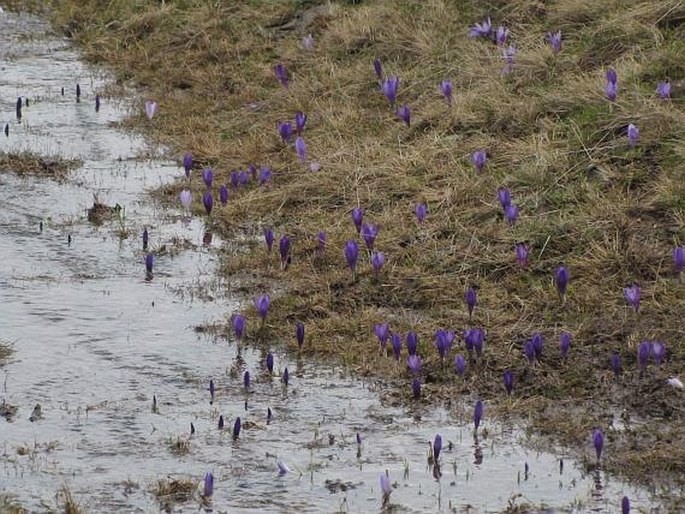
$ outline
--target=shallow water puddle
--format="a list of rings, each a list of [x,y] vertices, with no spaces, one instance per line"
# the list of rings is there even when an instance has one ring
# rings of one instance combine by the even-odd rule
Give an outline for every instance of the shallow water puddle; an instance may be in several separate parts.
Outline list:
[[[648,491],[631,488],[599,472],[587,476],[565,456],[531,451],[516,428],[495,424],[486,419],[480,437],[474,440],[471,422],[440,410],[415,414],[381,405],[377,388],[317,362],[291,360],[277,351],[274,377],[261,370],[262,355],[202,336],[194,327],[224,319],[238,305],[222,295],[214,277],[215,255],[202,242],[204,224],[158,208],[145,192],[182,174],[174,163],[141,159],[147,150],[143,141],[111,127],[125,115],[123,107],[104,100],[97,114],[94,97],[106,80],[84,66],[67,42],[45,35],[48,27],[34,17],[5,14],[0,17],[0,51],[3,57],[0,85],[3,119],[10,124],[9,137],[1,136],[0,149],[81,158],[84,164],[63,184],[40,178],[0,174],[0,339],[13,342],[17,353],[3,369],[1,397],[19,410],[10,421],[0,417],[0,493],[10,493],[31,511],[56,506],[55,494],[65,483],[86,511],[158,511],[160,504],[151,492],[158,480],[191,478],[199,484],[206,470],[215,473],[215,495],[207,510],[282,512],[372,512],[382,510],[379,475],[387,469],[394,487],[389,503],[402,512],[499,512],[526,501],[564,511],[617,512],[623,494],[644,511],[657,502]],[[85,217],[96,193],[106,204],[125,206],[126,219],[93,226]],[[437,481],[427,461],[428,444],[438,432],[443,436],[442,477]],[[146,282],[140,235],[144,226],[150,227],[150,248],[156,255],[154,279]],[[199,489],[185,503],[163,498],[161,504],[176,511],[199,509]],[[13,114],[18,96],[31,99],[19,124]],[[201,284],[217,301],[203,302],[192,294]],[[230,432],[237,415],[245,426],[238,441]],[[279,377],[287,365],[292,376],[289,388],[284,388]],[[248,369],[253,377],[250,393],[244,391],[242,375]],[[279,477],[277,459],[285,460],[291,471]],[[212,378],[218,391],[212,404],[207,389]],[[43,418],[29,420],[39,402]],[[75,100],[76,82],[82,84],[81,102]],[[221,414],[227,422],[223,432],[216,427]],[[274,418],[267,424],[267,408],[272,408]],[[128,238],[120,239],[120,230],[131,231]],[[173,241],[191,242],[185,250]]]

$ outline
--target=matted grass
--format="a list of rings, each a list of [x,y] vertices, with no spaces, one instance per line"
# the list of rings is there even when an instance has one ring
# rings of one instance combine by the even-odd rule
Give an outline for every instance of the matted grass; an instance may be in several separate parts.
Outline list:
[[[217,184],[229,183],[230,172],[252,164],[272,167],[274,179],[262,188],[253,183],[232,193],[227,207],[216,204],[208,225],[230,240],[221,269],[227,289],[246,298],[249,338],[256,342],[282,340],[294,346],[294,321],[306,323],[305,353],[328,354],[362,373],[386,379],[388,401],[411,402],[410,372],[380,352],[371,327],[388,320],[393,331],[419,333],[424,403],[450,403],[455,397],[484,398],[488,411],[524,419],[534,430],[590,454],[591,429],[601,426],[607,436],[606,469],[649,482],[661,474],[680,481],[685,475],[685,434],[682,429],[685,393],[666,385],[667,376],[682,375],[685,358],[685,286],[676,278],[671,257],[674,246],[685,242],[685,159],[683,89],[685,74],[685,5],[680,1],[573,0],[551,4],[533,0],[411,0],[361,2],[253,1],[214,3],[192,0],[160,4],[114,0],[103,10],[98,1],[54,1],[54,22],[79,43],[90,60],[111,67],[121,81],[141,87],[161,106],[151,121],[142,108],[127,121],[170,148],[178,159],[188,150],[197,162],[191,178],[195,214],[202,215],[200,168],[212,166]],[[487,333],[483,362],[469,366],[465,379],[454,375],[452,360],[442,366],[432,342],[436,328],[462,330],[481,325]],[[345,267],[344,241],[358,238],[350,217],[352,207],[365,208],[365,219],[381,227],[375,245],[388,260],[377,282],[363,249],[356,277]],[[510,29],[517,52],[515,67],[505,75],[500,50],[488,40],[466,38],[469,26],[487,16]],[[277,122],[291,120],[297,110],[309,114],[304,134],[311,159],[322,167],[314,174],[278,136]],[[380,91],[371,61],[380,57],[387,75],[400,76],[398,103],[410,105],[413,115],[409,129],[397,118]],[[637,375],[636,354],[640,340],[664,340],[668,356],[658,372],[651,363],[644,378]],[[261,234],[265,226],[292,237],[292,261],[285,271],[279,269],[277,251],[267,256]],[[500,187],[509,187],[521,214],[515,226],[504,222],[496,191]],[[541,363],[530,366],[523,357],[523,343],[538,330],[547,340]],[[274,298],[266,326],[260,331],[250,299],[266,291]],[[563,263],[572,275],[566,303],[560,301],[553,283],[553,271]],[[635,315],[623,299],[623,288],[636,281],[643,288],[641,311]],[[614,67],[619,78],[618,100],[612,104],[604,97],[605,70]],[[547,31],[559,29],[564,35],[562,52],[555,56],[543,38]],[[480,175],[470,163],[471,151],[486,148],[491,158]],[[530,246],[530,264],[523,269],[516,264],[514,244],[523,241]],[[478,305],[470,321],[463,294],[472,284],[478,287]],[[567,361],[559,358],[558,341],[563,330],[574,335]],[[508,368],[517,375],[513,397],[505,397],[501,373]],[[291,79],[287,90],[279,85],[272,70],[276,63],[284,63]],[[624,373],[615,380],[608,366],[611,352],[621,353]],[[452,106],[440,96],[438,85],[449,77],[455,85]],[[661,80],[671,80],[673,99],[661,101],[654,91]],[[626,135],[627,124],[636,123],[642,135],[632,150]],[[412,213],[417,202],[427,202],[429,216],[419,225]],[[181,180],[164,191],[172,202],[187,182]],[[316,233],[327,232],[326,252],[317,255]],[[300,39],[311,32],[314,50],[303,50]],[[460,338],[455,350],[465,355]]]
[[[68,159],[58,156],[44,156],[29,152],[0,152],[0,172],[11,172],[21,176],[31,175],[52,178],[59,181],[64,180],[69,172],[82,164],[80,160]]]

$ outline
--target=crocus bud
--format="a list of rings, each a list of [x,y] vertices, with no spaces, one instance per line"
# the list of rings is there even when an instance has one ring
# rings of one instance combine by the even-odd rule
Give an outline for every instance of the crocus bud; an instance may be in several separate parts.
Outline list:
[[[383,93],[386,97],[390,105],[390,106],[394,106],[396,100],[399,83],[399,79],[396,75],[392,77],[388,78],[383,81],[381,87]]]
[[[266,358],[266,366],[269,373],[273,373],[274,365],[274,357],[272,353],[268,351]]]
[[[207,472],[204,478],[203,497],[207,499],[211,498],[213,494],[214,482],[214,478],[212,472]]]
[[[449,106],[452,102],[453,92],[453,88],[451,80],[443,80],[440,85],[440,90]]]
[[[363,239],[366,245],[368,250],[372,251],[374,246],[375,240],[378,234],[379,230],[377,225],[364,223],[362,226],[361,233]]]
[[[357,260],[359,251],[357,242],[353,240],[348,240],[345,245],[345,249],[344,251],[346,260],[349,267],[353,273],[356,271]]]
[[[627,302],[631,305],[635,312],[639,311],[640,304],[641,290],[640,285],[634,284],[629,287],[624,288],[624,296]]]
[[[440,435],[441,434],[437,434],[434,439],[433,446],[433,456],[434,462],[438,463],[437,462],[442,448],[442,439]]]
[[[193,164],[193,161],[192,156],[190,153],[186,153],[183,158],[183,165],[186,177],[189,178]]]
[[[525,267],[528,262],[528,258],[529,250],[527,245],[523,243],[517,243],[515,247],[516,254],[516,258],[518,263],[521,267]]]
[[[505,389],[508,395],[511,395],[513,389],[514,383],[514,377],[513,372],[509,371],[511,370],[506,370],[503,375],[503,378]]]
[[[418,335],[413,331],[408,331],[406,338],[406,344],[409,356],[415,355],[417,351],[418,345]]]
[[[385,255],[381,252],[374,252],[370,258],[376,280],[378,281],[381,269],[385,262]]]
[[[274,240],[274,235],[272,230],[268,228],[265,228],[263,234],[264,232],[264,237],[266,246],[267,248],[267,252],[271,252]]]
[[[290,238],[285,235],[281,237],[279,243],[279,251],[281,262],[281,266],[284,270],[288,263],[290,255]]]
[[[400,359],[402,344],[401,336],[398,334],[392,334],[392,339],[393,353],[395,360],[399,360]]]
[[[241,429],[241,418],[237,417],[234,423],[232,435],[233,439],[238,439]]]
[[[604,437],[600,429],[595,429],[593,436],[593,442],[596,452],[597,460],[600,460],[602,452],[604,441]]]
[[[307,158],[307,147],[303,137],[299,136],[296,140],[295,145],[295,149],[298,157],[302,162],[306,162]]]
[[[184,208],[184,209],[189,210],[192,202],[192,196],[190,191],[188,190],[184,190],[179,194],[179,198]]]
[[[384,323],[374,325],[374,332],[379,341],[381,347],[385,349],[387,342],[390,335],[389,328],[389,324]]]
[[[471,318],[475,307],[477,303],[477,295],[475,290],[470,286],[465,293],[465,298],[467,305],[469,316]]]
[[[364,210],[361,208],[353,208],[351,212],[351,216],[356,229],[358,234],[360,233],[362,225],[364,214]]]
[[[418,378],[414,378],[412,382],[412,389],[413,395],[415,399],[419,399],[421,395],[421,384],[419,379]]]
[[[302,347],[304,343],[305,335],[305,327],[303,323],[297,321],[296,326],[296,340],[299,348],[303,348]]]
[[[381,80],[382,78],[383,71],[382,66],[380,59],[376,58],[375,57],[373,64],[375,73],[378,79]]]
[[[149,241],[149,235],[147,227],[145,227],[143,232],[142,235],[142,239],[143,251],[147,250]]]
[[[276,77],[283,87],[286,88],[288,87],[288,75],[285,66],[280,63],[274,66],[274,73]]]
[[[229,194],[227,186],[224,184],[220,185],[219,194],[221,204],[225,206],[228,202]]]
[[[474,410],[474,422],[475,430],[477,431],[479,427],[483,414],[483,412],[484,408],[482,400],[478,400],[476,403]]]
[[[213,206],[213,196],[211,192],[210,191],[206,191],[203,195],[203,204],[205,208],[206,212],[208,216],[212,214],[211,213]]]
[[[202,172],[202,177],[207,189],[211,189],[213,181],[214,176],[213,175],[213,170],[210,168],[205,168]]]
[[[411,110],[409,106],[405,104],[405,105],[398,107],[396,113],[399,118],[403,120],[407,127],[411,126],[410,125],[411,115]]]
[[[155,114],[157,111],[158,106],[157,102],[156,102],[149,100],[147,102],[146,100],[145,108],[146,114],[149,119],[152,119]],[[77,97],[80,96],[80,88],[77,84]]]
[[[264,321],[267,316],[270,304],[270,299],[269,295],[263,295],[263,296],[256,298],[254,301],[255,306],[258,314]]]
[[[560,339],[560,351],[562,359],[565,359],[567,356],[570,348],[572,337],[569,332],[562,332]]]
[[[487,154],[486,150],[483,149],[472,152],[471,161],[479,173],[482,171],[487,161]]]
[[[620,376],[622,368],[620,355],[616,353],[612,353],[610,360],[610,362],[611,368],[614,374],[617,378]]]
[[[246,320],[244,316],[240,314],[235,314],[232,318],[232,324],[234,331],[235,336],[238,341],[241,341],[244,336],[245,330],[245,324]]]
[[[671,95],[671,84],[668,82],[660,82],[658,85],[657,89],[657,93],[661,99],[669,99]]]
[[[422,224],[425,219],[427,212],[427,205],[424,203],[418,203],[415,207],[415,213],[418,223]]]
[[[308,118],[306,114],[302,112],[297,112],[295,115],[295,121],[296,129],[298,133],[302,133],[306,124]]]
[[[152,274],[154,261],[154,258],[152,253],[148,253],[146,256],[145,260],[146,270],[149,275]]]
[[[631,148],[635,147],[639,139],[640,131],[639,133],[639,128],[635,125],[631,123],[627,128],[627,135]]]
[[[464,375],[466,367],[466,365],[464,357],[460,354],[458,354],[455,358],[455,370],[457,374],[457,375],[462,376]]]
[[[556,286],[560,296],[565,299],[570,276],[568,271],[566,267],[561,266],[556,270],[555,275],[555,280]]]

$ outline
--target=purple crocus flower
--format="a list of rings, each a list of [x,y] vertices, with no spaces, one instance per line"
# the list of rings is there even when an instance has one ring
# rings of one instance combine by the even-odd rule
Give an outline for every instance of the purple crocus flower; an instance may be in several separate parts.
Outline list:
[[[289,143],[291,138],[293,134],[293,128],[291,122],[280,122],[278,126],[278,131],[283,143]]]
[[[274,357],[272,353],[273,352],[268,352],[266,356],[265,362],[266,364],[267,369],[271,375],[273,373],[274,365]]]
[[[301,322],[297,322],[296,325],[296,339],[298,346],[300,349],[303,347],[305,336],[305,327],[303,323]]]
[[[210,191],[206,191],[203,195],[203,204],[205,208],[206,212],[208,216],[210,215],[213,207],[213,196],[211,192]]]
[[[612,353],[610,360],[610,362],[611,368],[614,374],[617,378],[620,376],[622,368],[620,355],[616,353]]]
[[[238,182],[240,186],[244,186],[248,184],[250,178],[248,172],[244,170],[238,173]]]
[[[148,245],[149,241],[149,233],[147,227],[145,227],[142,234],[142,238],[143,250],[147,250]]]
[[[627,135],[631,148],[635,147],[639,139],[640,134],[639,129],[637,126],[631,123],[627,128]]]
[[[301,43],[302,47],[306,50],[310,51],[314,49],[314,39],[311,33],[302,38]]]
[[[280,63],[274,66],[274,72],[276,77],[283,87],[286,88],[288,87],[288,75],[285,66]]]
[[[511,198],[511,191],[507,188],[502,188],[498,190],[498,198],[502,208],[504,211],[512,203]]]
[[[473,287],[469,287],[465,294],[465,298],[467,305],[469,316],[471,318],[475,307],[477,303],[477,295],[475,290]]]
[[[551,47],[554,54],[560,53],[562,46],[562,33],[560,29],[556,32],[548,32],[546,36],[547,40]]]
[[[385,348],[390,335],[389,328],[389,323],[382,323],[374,325],[374,333],[378,339],[380,344],[381,348]]]
[[[308,119],[307,115],[305,113],[301,112],[297,112],[295,115],[295,123],[297,132],[300,134],[303,132],[305,126]]]
[[[265,243],[267,248],[267,252],[271,252],[274,240],[274,235],[272,229],[268,228],[265,228],[263,233],[264,235]]]
[[[423,223],[427,213],[427,206],[424,202],[416,204],[415,209],[415,213],[418,223]]]
[[[383,79],[382,78],[383,71],[382,64],[379,58],[375,58],[373,62],[374,70],[376,75],[379,80]]]
[[[475,166],[476,170],[480,173],[484,167],[487,161],[487,154],[486,150],[482,149],[481,150],[477,150],[472,153],[471,158],[471,163]]]
[[[529,250],[527,245],[523,243],[517,243],[515,247],[517,261],[521,267],[525,267],[528,262],[528,258]]]
[[[288,263],[290,256],[290,238],[285,235],[280,238],[279,244],[279,250],[282,270],[283,268],[284,270]]]
[[[247,390],[249,390],[250,386],[250,375],[249,371],[245,371],[244,373],[243,380],[244,388]]]
[[[272,172],[270,168],[266,167],[261,167],[259,173],[259,184],[260,186],[264,186],[266,184],[270,181],[272,176]]]
[[[622,509],[622,514],[630,514],[631,507],[630,506],[630,501],[628,497],[624,496],[621,503]]]
[[[654,358],[657,368],[659,368],[662,360],[665,354],[666,349],[664,344],[658,341],[654,341],[651,345],[651,352]]]
[[[377,236],[379,230],[377,225],[364,223],[361,230],[361,234],[369,251],[372,251],[374,247],[374,243]]]
[[[246,320],[244,316],[240,314],[235,314],[232,318],[232,328],[233,326],[235,336],[238,341],[241,341],[244,336]]]
[[[406,338],[406,344],[409,356],[417,354],[418,342],[418,335],[413,331],[408,331]]]
[[[442,361],[451,349],[453,343],[455,338],[454,332],[448,331],[442,329],[438,329],[435,333],[435,345],[438,351],[439,355]]]
[[[211,189],[213,181],[213,170],[210,168],[205,168],[202,172],[203,181],[208,189]]]
[[[568,285],[570,277],[567,268],[562,266],[556,270],[555,275],[555,280],[556,286],[560,296],[565,300]]]
[[[466,367],[466,365],[464,357],[460,354],[458,354],[455,358],[455,370],[457,374],[457,375],[462,376],[464,375]]]
[[[413,354],[408,356],[407,363],[409,368],[414,375],[418,375],[420,372],[422,363],[421,358],[417,354]]]
[[[638,366],[640,371],[640,375],[642,375],[646,368],[651,350],[651,346],[649,342],[644,341],[639,344],[638,349]]]
[[[362,227],[362,223],[364,215],[364,209],[356,207],[358,208],[353,208],[351,212],[351,216],[358,234],[360,233]]]
[[[624,296],[626,300],[633,308],[635,312],[639,311],[640,304],[641,290],[640,285],[634,284],[629,287],[624,288]]]
[[[544,346],[544,339],[542,335],[538,332],[533,334],[531,339],[536,359],[539,360],[541,359]]]
[[[219,194],[221,204],[225,206],[228,202],[229,194],[227,186],[224,184],[220,185]]]
[[[413,395],[415,399],[419,399],[421,394],[421,383],[419,379],[415,377],[412,381],[412,389]]]
[[[516,55],[517,51],[515,45],[510,45],[507,47],[502,49],[501,52],[505,65],[502,71],[502,74],[505,75],[509,73],[514,65],[516,60]]]
[[[505,389],[508,395],[511,395],[513,389],[514,383],[514,377],[513,373],[509,370],[505,370],[504,375],[503,373],[503,378]]]
[[[270,299],[269,295],[264,295],[254,299],[254,304],[256,308],[258,314],[263,322],[267,316],[270,305]]]
[[[383,81],[381,87],[383,93],[386,97],[390,105],[394,106],[396,100],[397,92],[399,84],[399,77],[395,76],[388,78]]]
[[[383,502],[384,506],[388,501],[392,490],[389,477],[386,472],[380,475],[380,487],[383,497]]]
[[[494,40],[497,45],[503,45],[505,44],[510,32],[509,29],[503,26],[499,26],[496,30],[494,36]]]
[[[238,439],[240,434],[241,428],[241,418],[237,417],[234,423],[232,434],[233,439]]]
[[[405,104],[397,108],[397,109],[396,113],[399,118],[402,119],[407,126],[408,128],[410,125],[411,111],[409,106]]]
[[[376,280],[378,280],[381,269],[385,262],[385,255],[381,252],[374,252],[371,256],[370,260],[373,268]]]
[[[353,240],[348,240],[345,245],[344,253],[348,266],[354,274],[356,271],[357,261],[359,252],[359,248],[357,242]]]
[[[568,332],[562,332],[560,339],[560,351],[562,359],[565,359],[567,356],[571,345],[572,335]]]
[[[283,384],[287,387],[289,384],[289,371],[287,367],[284,370],[282,377]]]
[[[219,430],[223,430],[225,425],[224,424],[224,420],[223,415],[220,415],[219,417],[218,424],[218,426],[217,424]]]
[[[192,155],[190,153],[186,153],[183,158],[183,165],[185,172],[186,177],[189,178],[193,163]]]
[[[190,191],[188,190],[184,190],[179,194],[179,198],[184,209],[189,210],[192,202],[192,195]]]
[[[453,88],[452,81],[448,79],[449,80],[443,80],[440,85],[440,90],[442,94],[449,105],[451,105],[453,96]]]
[[[298,157],[302,162],[306,162],[307,156],[307,147],[303,137],[299,136],[296,140],[295,145],[295,149]]]
[[[95,101],[95,109],[96,113],[99,112],[101,105],[101,98],[99,94],[96,94]]]
[[[473,27],[471,27],[468,33],[468,37],[472,38],[479,37],[490,37],[492,30],[491,18],[490,20],[489,16],[480,23],[475,23]]]
[[[438,463],[437,462],[442,448],[442,439],[440,435],[441,434],[437,434],[434,439],[433,446],[433,456],[434,462]]]
[[[286,463],[282,460],[279,459],[277,462],[277,466],[279,470],[279,476],[282,476],[286,474],[290,471],[290,469]]]
[[[321,255],[324,252],[326,243],[326,233],[323,231],[319,231],[317,235],[317,240],[318,246],[317,250]]]
[[[657,87],[657,93],[661,99],[669,99],[671,95],[671,86],[670,82],[664,81],[659,83]]]
[[[474,350],[475,350],[477,356],[479,359],[482,355],[485,334],[481,328],[475,328],[471,329],[467,329],[464,333],[464,338],[466,349],[471,357]]]
[[[395,333],[391,337],[392,341],[393,353],[395,360],[399,360],[401,355],[402,342],[401,337],[400,335]]]
[[[149,100],[147,100],[145,105],[145,109],[147,117],[151,120],[156,113],[158,108],[158,106],[157,102]],[[80,92],[80,85],[78,91]]]
[[[146,270],[148,275],[152,275],[154,261],[154,257],[152,253],[148,253],[146,256],[145,261]]]
[[[673,258],[675,269],[677,273],[682,273],[685,268],[685,246],[678,246],[673,251]]]
[[[595,429],[593,436],[593,442],[596,452],[596,456],[598,461],[600,460],[604,442],[604,437],[600,429]]]
[[[519,210],[517,206],[512,203],[504,209],[504,216],[507,221],[512,225],[514,225],[517,219],[519,214]]]
[[[535,349],[532,340],[527,340],[524,344],[524,353],[529,363],[529,364],[533,364],[535,360]]]
[[[607,83],[611,83],[616,84],[617,82],[617,74],[615,70],[611,68],[608,68],[605,74]]]
[[[230,173],[230,179],[233,190],[237,190],[239,185],[239,173],[235,170]]]
[[[605,87],[605,92],[606,96],[611,102],[615,102],[617,98],[617,83],[615,82],[607,82],[607,83]]]
[[[214,482],[214,478],[212,472],[207,472],[204,478],[203,497],[207,499],[211,498],[213,494]]]
[[[483,410],[484,408],[482,400],[478,400],[475,405],[474,414],[474,422],[475,430],[477,431],[479,427],[483,414]]]

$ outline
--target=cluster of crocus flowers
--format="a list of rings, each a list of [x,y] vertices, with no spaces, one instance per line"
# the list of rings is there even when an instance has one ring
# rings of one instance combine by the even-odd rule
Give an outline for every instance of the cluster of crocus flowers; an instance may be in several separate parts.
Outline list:
[[[617,76],[616,71],[612,69],[608,69],[605,75],[606,79],[605,92],[606,96],[611,102],[615,102],[617,98],[617,87],[618,89],[617,80]]]
[[[665,344],[659,341],[655,341],[651,342],[647,341],[643,341],[638,346],[638,353],[637,358],[639,371],[641,377],[646,369],[650,355],[654,357],[655,365],[659,368],[666,352],[666,348]]]

